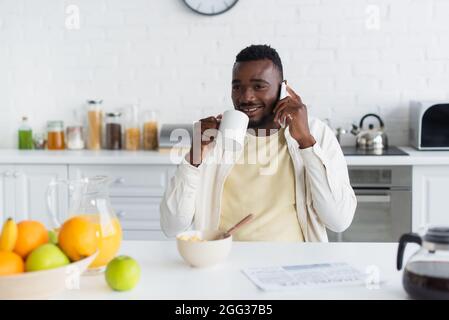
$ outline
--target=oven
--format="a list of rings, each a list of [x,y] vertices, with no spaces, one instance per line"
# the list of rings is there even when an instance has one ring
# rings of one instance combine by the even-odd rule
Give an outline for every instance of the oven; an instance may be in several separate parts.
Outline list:
[[[337,233],[328,230],[329,241],[342,242],[397,242],[400,236],[405,233],[411,232],[412,220],[412,168],[409,166],[402,166],[380,167],[350,166],[348,169],[351,183],[357,198],[357,207],[353,221],[349,228],[343,232]]]

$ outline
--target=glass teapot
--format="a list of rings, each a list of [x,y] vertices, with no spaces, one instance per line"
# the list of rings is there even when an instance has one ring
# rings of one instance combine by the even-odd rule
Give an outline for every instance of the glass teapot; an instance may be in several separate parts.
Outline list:
[[[56,206],[61,203],[59,197],[68,193],[69,204],[69,208],[58,208],[63,212],[68,211],[65,217],[70,218],[77,216],[81,216],[91,221],[96,227],[98,231],[97,233],[100,239],[99,244],[99,251],[98,255],[89,268],[100,270],[104,269],[108,262],[114,258],[120,246],[122,238],[122,230],[118,219],[110,203],[109,194],[109,186],[114,180],[106,176],[96,176],[74,180],[59,180],[50,182],[46,192],[48,210],[50,214],[51,220],[56,231],[60,228],[61,224],[58,218]]]
[[[403,255],[407,243],[415,243],[420,245],[421,247],[415,254],[411,256],[404,269],[403,278],[403,285],[405,290],[412,298],[421,299],[449,299],[449,227],[430,227],[423,236],[416,233],[410,233],[402,235],[399,241],[397,260],[397,268],[399,271],[402,267]]]

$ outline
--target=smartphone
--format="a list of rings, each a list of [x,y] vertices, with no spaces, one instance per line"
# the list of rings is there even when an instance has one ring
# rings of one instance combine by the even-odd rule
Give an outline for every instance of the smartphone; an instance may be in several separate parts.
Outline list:
[[[286,80],[285,80],[281,82],[281,84],[279,100],[281,100],[290,95],[288,93],[287,91],[286,84]]]
[[[281,83],[280,91],[279,100],[281,100],[291,95],[287,92],[286,84],[286,80],[283,80]],[[286,123],[286,119],[285,118],[283,119],[279,119],[279,123],[282,128],[285,128]]]

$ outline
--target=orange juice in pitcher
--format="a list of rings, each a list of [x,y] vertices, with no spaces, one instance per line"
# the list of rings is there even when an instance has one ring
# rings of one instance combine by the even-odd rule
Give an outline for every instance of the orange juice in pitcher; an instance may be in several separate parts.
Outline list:
[[[86,218],[94,224],[98,231],[99,239],[99,252],[97,257],[92,263],[89,268],[93,269],[98,268],[106,266],[116,255],[120,247],[121,242],[122,238],[122,231],[120,223],[118,218],[114,217],[110,219],[104,217],[104,221],[101,221],[100,215],[96,214],[86,214],[84,215],[80,215]]]
[[[68,190],[70,203],[68,210],[69,217],[62,226],[59,232],[59,242],[64,252],[68,255],[71,260],[76,260],[95,253],[98,255],[88,269],[102,270],[115,256],[119,250],[122,238],[122,231],[119,220],[115,214],[109,200],[108,189],[112,179],[102,176],[94,176],[96,177],[84,178],[78,180],[60,181],[55,181],[51,182],[47,191],[47,200],[49,208],[55,227],[60,225],[52,206],[58,199],[58,195],[62,192],[59,187],[64,187],[63,190]]]

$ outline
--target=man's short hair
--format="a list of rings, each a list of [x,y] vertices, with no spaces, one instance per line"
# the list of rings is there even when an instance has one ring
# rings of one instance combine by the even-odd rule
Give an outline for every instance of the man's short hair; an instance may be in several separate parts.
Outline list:
[[[283,69],[281,60],[276,50],[272,48],[268,45],[252,45],[247,47],[242,50],[237,54],[235,63],[240,62],[252,61],[259,60],[267,59],[271,61],[279,71],[281,76],[281,80],[283,80]]]

